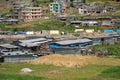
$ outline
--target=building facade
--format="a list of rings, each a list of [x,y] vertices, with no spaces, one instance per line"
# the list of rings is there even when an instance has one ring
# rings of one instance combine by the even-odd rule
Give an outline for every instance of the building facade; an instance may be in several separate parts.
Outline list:
[[[36,19],[40,19],[41,17],[42,10],[41,7],[28,7],[24,8],[21,8],[19,12],[19,17],[17,18],[21,21],[31,21]]]
[[[50,3],[49,7],[50,5],[50,13],[61,13],[62,11],[62,4],[57,2],[52,2],[54,3]]]

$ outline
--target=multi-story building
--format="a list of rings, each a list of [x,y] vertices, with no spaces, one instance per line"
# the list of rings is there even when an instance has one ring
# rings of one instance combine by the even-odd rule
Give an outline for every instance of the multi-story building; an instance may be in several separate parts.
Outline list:
[[[14,19],[18,19],[20,8],[13,8],[10,13],[11,14],[11,18]]]
[[[50,13],[61,13],[62,11],[62,4],[57,2],[52,2],[54,3],[50,3],[49,7],[50,5]]]
[[[22,8],[20,9],[18,19],[21,21],[31,21],[36,19],[40,19],[41,18],[41,14],[42,12],[41,7],[25,7],[27,8]]]

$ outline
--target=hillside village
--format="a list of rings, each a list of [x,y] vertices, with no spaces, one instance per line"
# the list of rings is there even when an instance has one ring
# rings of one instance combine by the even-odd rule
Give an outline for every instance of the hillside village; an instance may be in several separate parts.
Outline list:
[[[87,0],[52,0],[48,3],[47,1],[45,2],[44,3],[47,8],[43,8],[43,6],[40,6],[39,1],[35,0],[18,0],[16,1],[12,0],[8,0],[5,2],[10,4],[8,5],[11,5],[11,10],[7,13],[2,13],[1,16],[0,20],[1,24],[1,32],[0,30],[1,38],[1,42],[2,44],[0,45],[1,49],[1,61],[10,62],[17,62],[21,61],[34,59],[34,56],[38,57],[41,56],[52,54],[60,53],[61,54],[79,54],[86,55],[90,54],[99,55],[107,55],[111,52],[107,49],[103,49],[96,51],[92,48],[96,45],[105,45],[119,43],[120,41],[120,28],[119,30],[120,24],[120,16],[112,15],[106,16],[102,16],[108,14],[112,12],[117,11],[116,7],[112,5],[106,4],[106,5],[87,3]],[[36,22],[30,30],[29,26],[27,31],[24,27],[23,30],[19,30],[19,27],[13,25],[18,25],[23,26],[20,24],[30,24],[34,22],[35,20],[37,23]],[[6,26],[11,27],[9,26],[13,26],[15,27],[7,31],[3,30]],[[71,12],[75,10],[77,10],[77,14],[71,14],[67,11],[71,8]],[[69,32],[68,29],[64,29],[64,27],[73,28],[74,32]],[[43,21],[48,22],[46,21],[51,21],[51,23],[38,23],[39,21]],[[58,29],[52,29],[52,27],[58,27],[56,26],[61,27],[62,30]],[[120,3],[119,1],[115,0],[111,2]],[[81,15],[81,19],[79,19],[77,15]],[[43,30],[39,28],[44,27]],[[42,15],[44,14],[50,14],[48,15]],[[38,28],[35,31],[34,28]],[[21,55],[20,57],[18,56]]]
[[[1,59],[4,59],[5,62],[18,61],[20,60],[33,59],[33,56],[38,56],[52,54],[58,53],[65,54],[69,53],[80,54],[86,54],[86,55],[91,53],[96,54],[96,52],[93,52],[91,46],[99,45],[103,44],[114,44],[120,40],[120,28],[119,30],[120,22],[120,16],[113,15],[112,11],[113,12],[114,12],[118,10],[114,5],[106,4],[97,4],[89,3],[85,0],[52,0],[48,2],[43,2],[45,5],[44,6],[40,5],[39,1],[35,0],[16,0],[18,1],[11,0],[7,0],[6,3],[11,6],[11,10],[7,13],[1,13],[0,21],[1,27],[1,32],[0,30],[1,38],[1,42],[2,44],[0,45],[1,49]],[[39,23],[36,23],[35,23],[32,28],[30,29],[22,28],[26,30],[18,30],[20,28],[16,26],[16,27],[7,31],[4,30],[5,25],[6,26],[10,27],[11,26],[23,24],[30,24],[34,22],[35,21]],[[49,28],[49,26],[56,27],[56,26],[63,27],[73,28],[74,32],[70,32],[63,28],[62,30]],[[40,21],[51,21],[50,26],[49,23],[40,23],[38,22]],[[105,49],[105,52],[99,54],[101,54],[106,55],[109,51]],[[120,2],[119,0],[114,0],[110,2],[115,2],[116,4]],[[74,11],[76,12],[74,14],[69,13],[69,10]],[[39,30],[39,28],[38,26],[42,26],[42,24],[44,28]],[[104,16],[107,14],[111,14],[112,12],[112,15]],[[37,28],[38,30],[34,30],[33,28],[35,28]],[[22,55],[21,57],[17,57],[18,55]],[[25,53],[24,53],[20,51],[25,51]],[[78,15],[82,15],[80,16],[78,18]],[[44,14],[48,14],[49,15],[44,15]],[[36,24],[38,25],[34,27],[35,25]],[[32,38],[27,38],[27,37],[31,37]],[[7,44],[3,44],[6,43],[7,41]],[[26,55],[26,59],[25,58]]]
[[[0,80],[119,80],[120,78],[119,73],[120,75],[120,16],[120,0],[0,0]]]

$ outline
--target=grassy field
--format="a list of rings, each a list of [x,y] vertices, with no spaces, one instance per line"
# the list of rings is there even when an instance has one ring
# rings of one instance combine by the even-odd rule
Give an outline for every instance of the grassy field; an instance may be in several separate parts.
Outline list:
[[[93,62],[88,64],[84,66],[78,67],[73,67],[69,68],[71,67],[56,66],[52,65],[38,64],[34,65],[36,64],[24,63],[0,63],[0,80],[120,80],[120,75],[119,77],[120,71],[120,59],[110,58],[98,58],[94,60],[93,61]],[[19,71],[23,68],[29,68],[35,71],[32,72],[30,73],[22,73]]]
[[[118,43],[107,45],[96,45],[93,47],[95,51],[104,50],[108,50],[108,55],[115,56],[120,58],[120,43],[118,41]]]

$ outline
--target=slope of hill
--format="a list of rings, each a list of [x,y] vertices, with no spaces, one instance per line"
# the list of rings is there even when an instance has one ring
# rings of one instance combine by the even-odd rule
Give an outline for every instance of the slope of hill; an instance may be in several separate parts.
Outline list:
[[[29,25],[29,30],[34,29],[34,30],[38,29],[36,30],[47,29],[45,28],[50,29],[57,29],[62,30],[66,29],[69,30],[68,28],[70,27],[64,27],[64,28],[60,26],[58,26],[58,24],[55,24],[57,25],[51,23],[52,22],[51,18],[50,21],[44,20],[44,22],[41,20],[34,21],[26,24],[27,23],[21,23],[16,25],[12,25],[11,27],[11,25],[7,25],[5,30],[8,30],[12,28],[12,29],[14,28],[16,29],[17,27],[17,30],[28,30],[27,26],[28,27]],[[105,14],[100,14],[90,15],[93,16],[120,16],[120,2],[116,2],[112,0],[96,0],[98,1],[92,0],[86,0],[86,3],[99,4],[103,6],[106,5],[110,5],[114,7],[115,7],[115,11],[112,11]],[[50,16],[49,11],[49,6],[48,6],[50,2],[50,0],[33,0],[35,1],[31,3],[31,5],[42,6],[44,10],[45,9],[48,11],[44,13],[43,14],[42,16]],[[6,0],[0,0],[0,12],[1,12],[0,14],[4,13],[8,13],[11,9],[12,7],[10,3],[10,1],[13,1],[11,0],[10,0],[6,2]],[[86,16],[87,15],[82,15],[78,14],[78,9],[73,8],[71,7],[72,8],[67,8],[67,10],[66,14],[69,15],[75,15],[79,18]],[[75,28],[72,29],[72,27],[70,31],[73,31]],[[58,23],[56,22],[58,21],[53,21],[56,23]],[[41,22],[41,24],[38,23]],[[4,27],[3,24],[2,27]],[[62,24],[64,24],[63,22]],[[56,27],[53,27],[54,26]]]
[[[12,7],[9,2],[8,2],[5,0],[0,0],[0,14],[8,13],[9,11]]]

